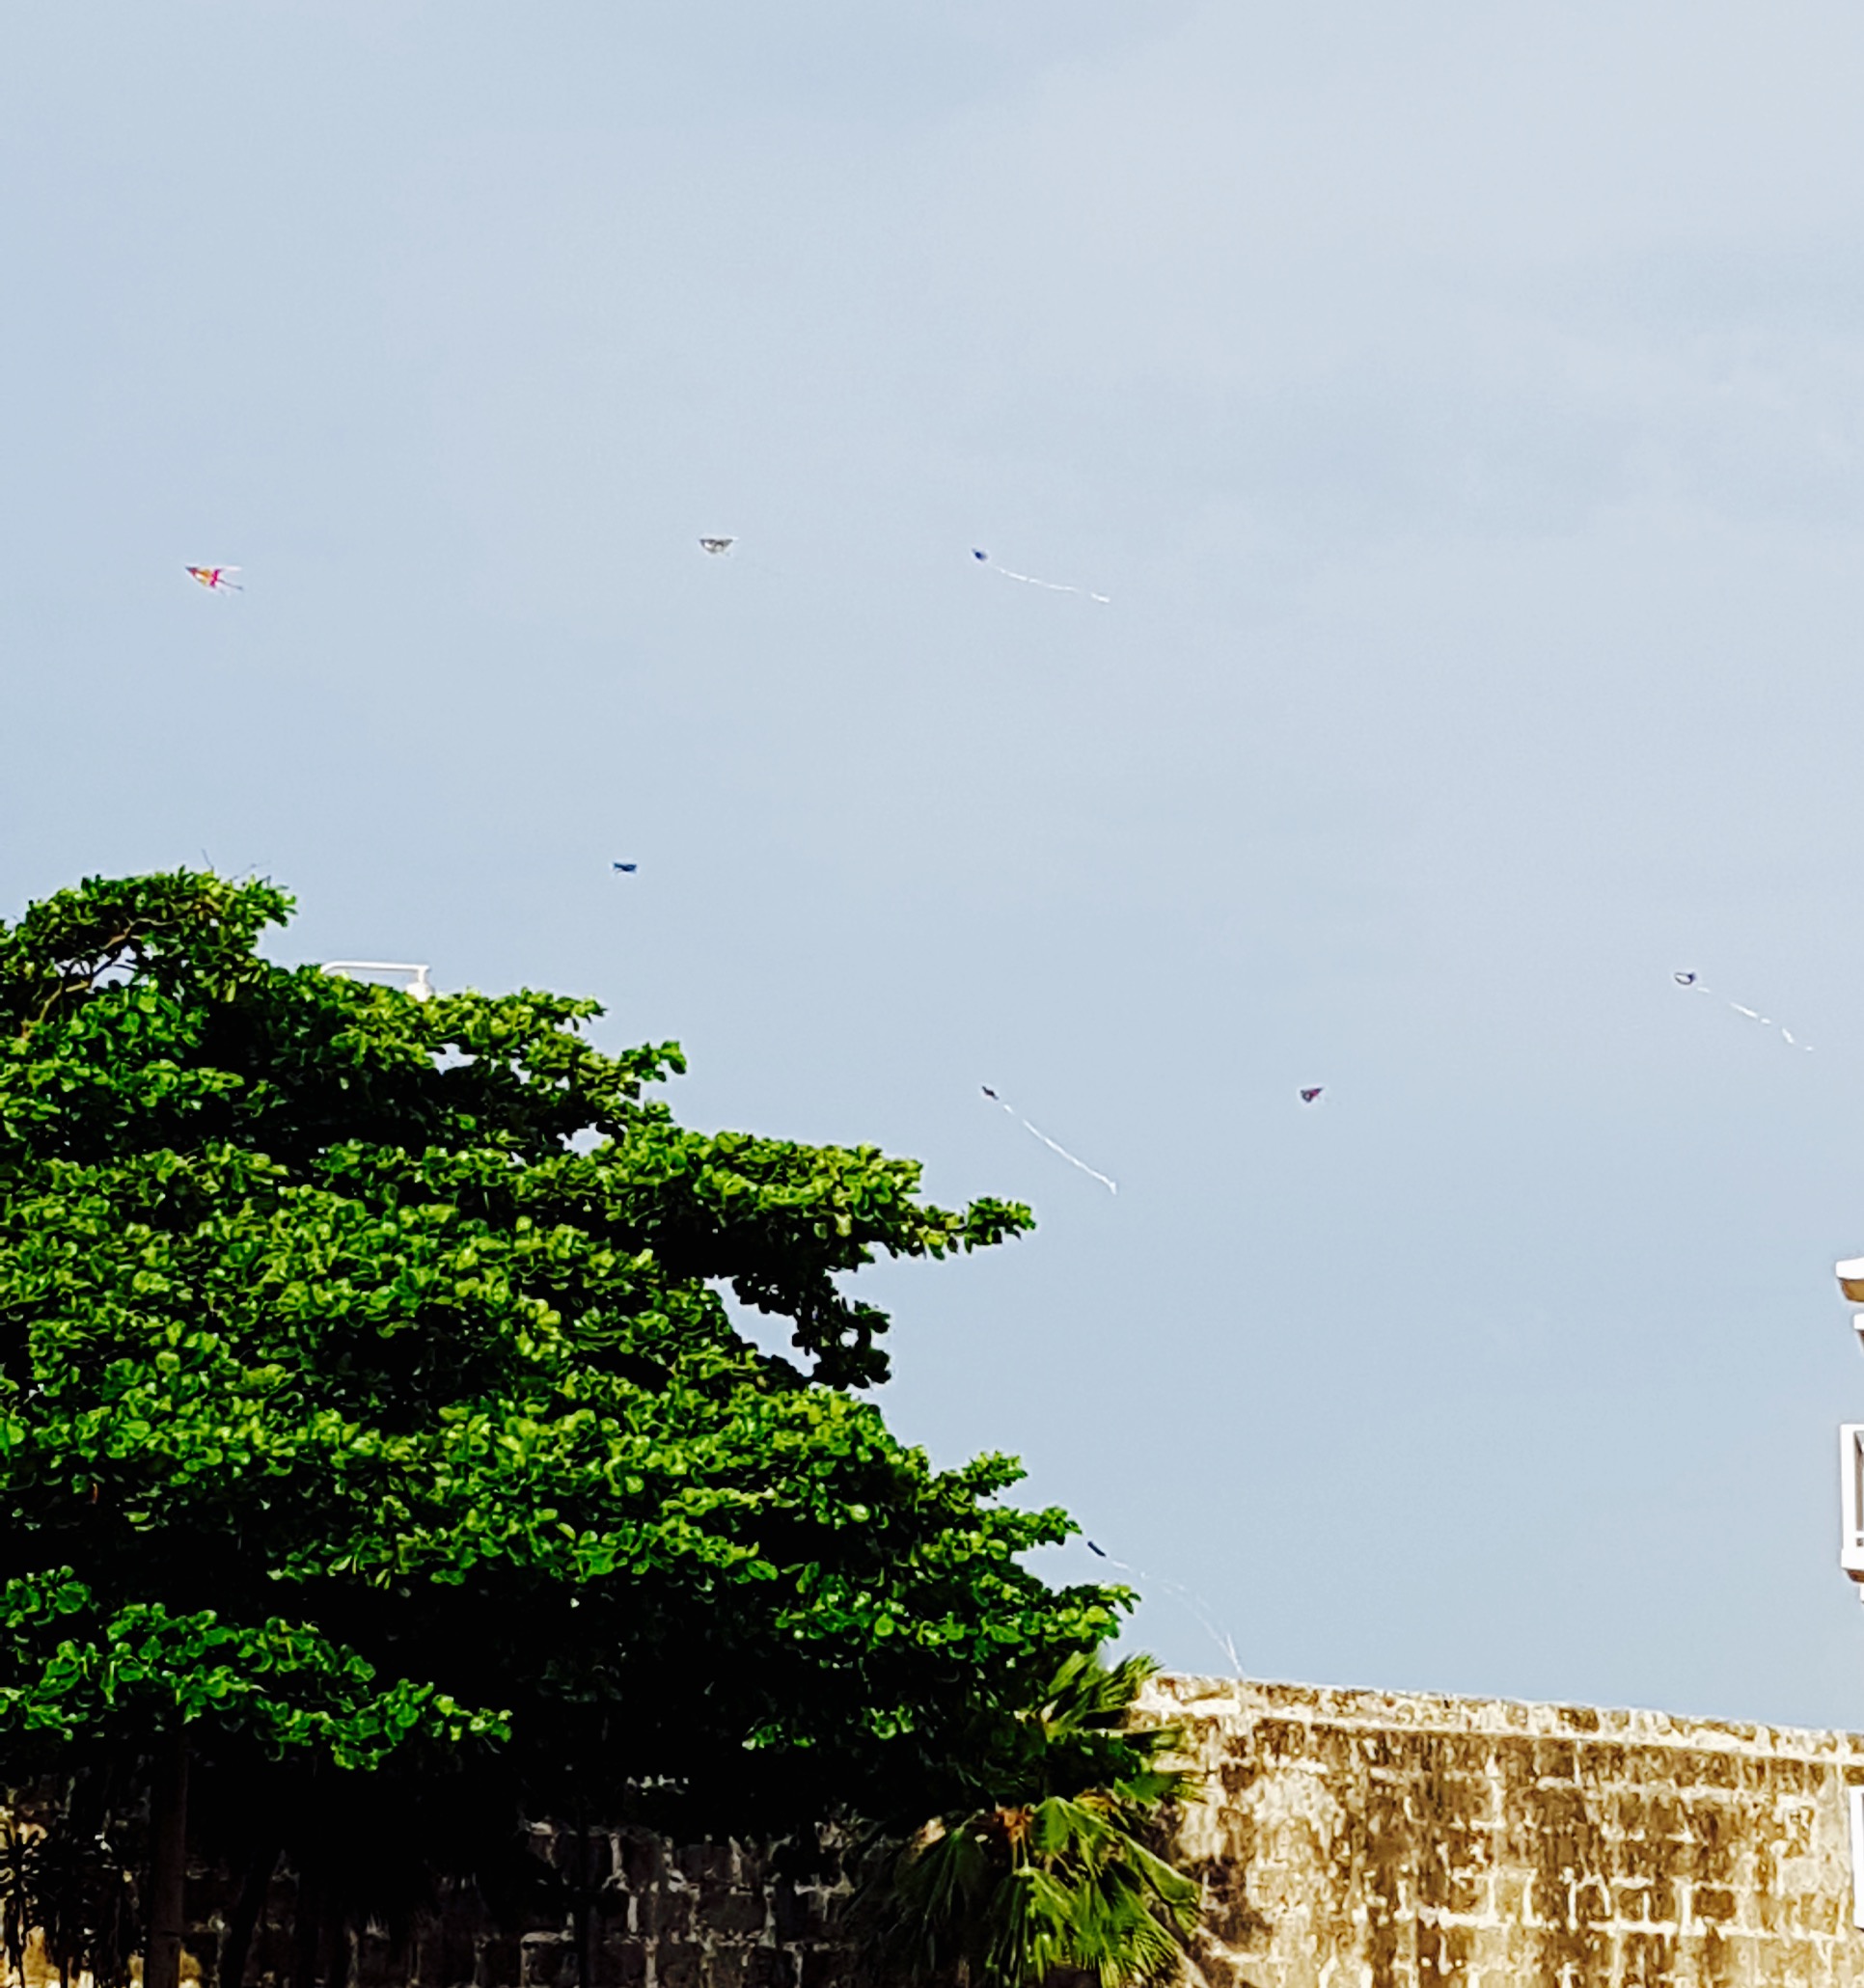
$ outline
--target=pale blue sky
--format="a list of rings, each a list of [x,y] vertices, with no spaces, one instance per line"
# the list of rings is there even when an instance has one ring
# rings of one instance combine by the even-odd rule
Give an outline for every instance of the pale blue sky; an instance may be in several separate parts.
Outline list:
[[[695,1063],[674,1103],[694,1122],[881,1143],[924,1157],[935,1195],[1026,1195],[1043,1227],[1009,1252],[876,1280],[900,1309],[891,1416],[943,1458],[1006,1446],[1117,1555],[1204,1593],[1256,1674],[1864,1724],[1864,1615],[1837,1570],[1833,1425],[1864,1410],[1864,1376],[1828,1268],[1864,1245],[1864,14],[1825,0],[1266,6],[1166,0],[718,0],[705,8],[473,0],[45,1],[11,11],[0,80],[0,588],[9,743],[0,890],[6,910],[81,874],[200,861],[270,874],[304,899],[291,953],[428,959],[441,985],[560,984],[608,1002],[610,1039],[680,1036]],[[1113,1200],[978,1099],[985,1081],[1121,1185]],[[1175,1665],[1214,1660],[1194,1619],[1161,1594],[1138,1634]],[[1671,984],[1681,967],[1803,1032],[1811,1057]],[[1017,568],[1103,589],[1111,608],[1002,584],[970,559],[973,543]],[[179,568],[236,561],[250,590],[212,601]],[[705,560],[699,533],[736,533],[741,556]]]

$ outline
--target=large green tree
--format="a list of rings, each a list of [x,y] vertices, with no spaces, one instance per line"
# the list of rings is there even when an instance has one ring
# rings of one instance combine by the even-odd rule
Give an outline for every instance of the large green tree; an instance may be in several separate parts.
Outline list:
[[[1027,1210],[988,1199],[954,1213],[919,1199],[918,1166],[875,1152],[683,1129],[646,1089],[684,1067],[674,1045],[604,1054],[589,1039],[596,1004],[546,994],[411,995],[264,959],[257,943],[291,902],[267,885],[181,873],[83,884],[0,928],[0,1768],[15,1785],[54,1770],[109,1805],[152,1795],[151,1982],[172,1982],[184,1828],[311,1866],[340,1839],[380,1865],[420,1852],[481,1865],[501,1813],[618,1811],[693,1830],[773,1831],[844,1812],[908,1827],[960,1800],[979,1723],[1038,1701],[1056,1669],[1114,1628],[1120,1590],[1047,1587],[1021,1558],[1072,1530],[1065,1514],[1001,1503],[1019,1470],[1001,1456],[944,1472],[893,1436],[863,1392],[886,1377],[885,1316],[838,1281],[879,1256],[937,1256],[999,1242],[1028,1226]],[[792,1358],[758,1350],[726,1299],[789,1321]]]

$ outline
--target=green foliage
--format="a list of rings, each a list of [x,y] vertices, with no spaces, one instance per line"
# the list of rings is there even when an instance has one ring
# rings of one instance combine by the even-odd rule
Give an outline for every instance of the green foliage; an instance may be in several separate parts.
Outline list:
[[[1002,1716],[974,1757],[973,1776],[979,1799],[960,1812],[937,1816],[904,1845],[882,1852],[857,1908],[884,1974],[922,1988],[1038,1988],[1057,1973],[1091,1973],[1103,1988],[1170,1981],[1181,1970],[1185,1942],[1198,1922],[1200,1891],[1152,1847],[1161,1809],[1192,1794],[1188,1776],[1160,1763],[1179,1739],[1175,1729],[1134,1725],[1132,1702],[1155,1667],[1139,1656],[1109,1669],[1087,1654],[1064,1660],[1040,1703]]]
[[[672,1044],[604,1054],[588,1037],[595,1004],[535,992],[426,999],[267,961],[257,942],[291,907],[270,886],[186,873],[84,884],[0,928],[0,1774],[141,1759],[175,1719],[190,1730],[202,1813],[291,1815],[315,1777],[371,1772],[371,1808],[427,1829],[439,1811],[556,1810],[600,1801],[690,1829],[766,1830],[841,1811],[916,1819],[946,1800],[970,1734],[1113,1629],[1122,1590],[1046,1587],[1021,1558],[1073,1530],[1065,1514],[1001,1504],[1020,1471],[1001,1456],[945,1471],[895,1439],[862,1392],[886,1377],[886,1317],[837,1281],[879,1256],[944,1257],[1022,1233],[1028,1211],[989,1199],[952,1212],[920,1200],[917,1164],[875,1152],[683,1129],[646,1089],[684,1068]],[[794,1359],[764,1354],[735,1325],[726,1297],[790,1321]]]

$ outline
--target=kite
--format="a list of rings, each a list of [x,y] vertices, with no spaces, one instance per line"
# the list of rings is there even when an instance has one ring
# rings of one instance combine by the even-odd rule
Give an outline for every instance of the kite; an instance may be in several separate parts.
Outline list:
[[[1113,1557],[1090,1539],[1086,1542],[1091,1551],[1113,1567],[1129,1574],[1141,1583],[1149,1583],[1173,1594],[1188,1608],[1229,1661],[1232,1675],[1241,1681],[1243,1674],[1232,1637],[1227,1630],[1220,1625],[1206,1603],[1192,1591],[1176,1583],[1153,1576]]]
[[[1712,995],[1714,992],[1702,984],[1694,971],[1678,971],[1673,974],[1673,981],[1681,988]],[[1772,1021],[1755,1009],[1731,999],[1726,1003],[1733,1011],[1767,1027],[1775,1026]],[[1812,1053],[1813,1045],[1799,1042],[1784,1024],[1779,1024],[1781,1035],[1787,1047]]]
[[[242,586],[228,577],[242,570],[235,566],[200,566],[188,565],[184,570],[205,588],[211,592],[219,592],[244,590]]]
[[[735,543],[735,538],[728,536],[702,536],[698,541],[702,551],[711,556],[726,556]]]
[[[1117,1185],[1112,1180],[1085,1163],[1049,1137],[1025,1118],[988,1085],[980,1085],[983,1095],[1019,1121],[1032,1135],[1074,1166],[1106,1185],[1110,1193],[1117,1194]]]
[[[1110,597],[1075,586],[1054,583],[994,565],[990,569],[1008,580],[1037,586],[1042,589],[1079,595],[1084,592],[1089,600],[1102,604],[1110,604]],[[972,547],[973,560],[989,564],[989,555],[984,549]]]
[[[1299,1093],[1301,1101],[1305,1104],[1312,1104],[1320,1098],[1324,1087],[1317,1086],[1308,1088],[1302,1088]]]
[[[618,872],[633,873],[638,870],[638,863],[616,861],[612,866],[614,870]]]

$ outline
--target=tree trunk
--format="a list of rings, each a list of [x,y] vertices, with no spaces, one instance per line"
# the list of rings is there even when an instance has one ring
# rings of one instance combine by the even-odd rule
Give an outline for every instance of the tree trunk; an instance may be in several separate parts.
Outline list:
[[[242,1988],[253,1938],[268,1893],[281,1847],[276,1838],[269,1833],[261,1838],[243,1873],[240,1891],[226,1925],[218,1957],[217,1988]]]
[[[148,1932],[143,1977],[144,1988],[179,1988],[181,1948],[184,1930],[189,1757],[185,1729],[178,1717],[161,1743],[151,1797],[151,1890]]]
[[[573,1903],[573,1924],[579,1988],[592,1988],[592,1891],[589,1876],[590,1861],[587,1831],[584,1830],[580,1851],[581,1878]]]
[[[323,1889],[309,1848],[298,1852],[297,1883],[293,1910],[293,1956],[292,1988],[320,1988],[318,1962],[323,1917]]]
[[[572,1920],[579,1988],[592,1988],[592,1955],[591,1927],[592,1912],[591,1851],[589,1827],[579,1781],[578,1789],[573,1806],[574,1825],[577,1840],[574,1891],[572,1896]]]
[[[324,1988],[348,1988],[351,1953],[350,1928],[347,1913],[338,1905],[333,1893],[325,1907],[325,1956]]]

